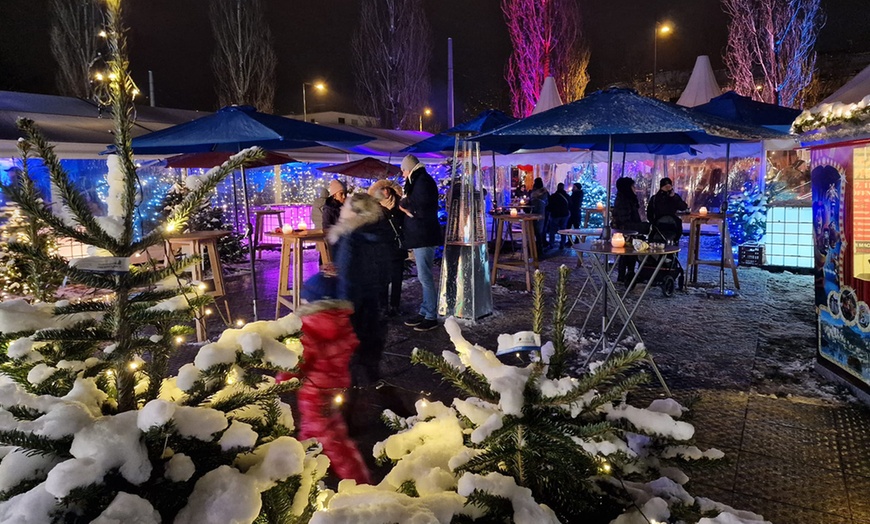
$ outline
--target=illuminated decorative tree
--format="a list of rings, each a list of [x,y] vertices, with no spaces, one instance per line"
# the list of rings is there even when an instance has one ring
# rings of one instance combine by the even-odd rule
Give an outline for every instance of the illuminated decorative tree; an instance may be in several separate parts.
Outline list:
[[[524,117],[530,114],[536,104],[544,79],[551,75],[556,79],[563,101],[568,102],[582,97],[589,79],[586,70],[589,59],[588,50],[582,45],[580,29],[580,10],[575,0],[502,0],[502,8],[513,47],[513,53],[509,59],[506,76],[512,95],[512,109],[515,116]]]
[[[806,89],[810,86],[815,68],[816,55],[814,48],[818,33],[824,22],[824,16],[820,6],[820,0],[722,0],[724,9],[731,17],[725,61],[737,93],[760,101],[791,107],[802,107]]]
[[[422,0],[361,0],[360,5],[359,25],[353,37],[353,66],[358,87],[357,102],[364,114],[379,117],[381,127],[396,129],[414,129],[430,92],[429,65],[432,50],[430,26],[424,12]]]
[[[81,98],[89,98],[91,94],[90,77],[90,68],[97,53],[99,35],[96,29],[99,25],[101,15],[97,2],[93,0],[51,0],[52,24],[50,35],[51,51],[58,65],[56,83],[60,94]]]
[[[275,74],[277,59],[271,40],[271,34],[261,0],[212,0],[210,6],[209,13],[216,45],[212,61],[217,93],[221,106],[235,105],[250,105],[262,112],[271,113],[274,109],[275,87]]]

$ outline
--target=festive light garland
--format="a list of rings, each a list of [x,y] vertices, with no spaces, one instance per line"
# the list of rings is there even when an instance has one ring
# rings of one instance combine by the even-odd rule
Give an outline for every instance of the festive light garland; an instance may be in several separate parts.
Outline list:
[[[844,135],[862,131],[870,131],[870,94],[858,102],[850,104],[838,103],[826,103],[802,112],[796,119],[792,126],[792,132],[799,134],[815,131],[819,131],[819,138],[823,135]],[[828,130],[827,127],[840,127],[840,129]]]

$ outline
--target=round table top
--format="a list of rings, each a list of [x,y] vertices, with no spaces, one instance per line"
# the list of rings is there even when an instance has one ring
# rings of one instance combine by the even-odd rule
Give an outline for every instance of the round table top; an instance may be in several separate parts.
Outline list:
[[[628,243],[623,247],[618,248],[611,245],[610,242],[584,242],[573,246],[574,250],[580,253],[631,256],[638,256],[672,254],[679,253],[680,249],[679,246],[667,246],[662,250],[654,250],[637,251]]]
[[[724,218],[724,214],[720,213],[715,213],[709,212],[705,214],[701,214],[697,212],[688,213],[679,215],[682,220],[709,219],[716,219],[721,220]]]
[[[558,230],[557,234],[569,236],[599,236],[603,233],[603,228],[581,228],[577,229],[568,229]],[[618,229],[612,229],[611,231],[615,233],[620,233],[626,236],[638,235],[639,231]]]
[[[302,238],[317,239],[324,238],[326,234],[324,230],[318,229],[299,229],[286,232],[266,231],[264,235],[281,238]]]
[[[599,208],[597,207],[592,207],[590,208],[582,208],[583,213],[584,212],[598,212],[603,213],[605,209],[604,207]]]
[[[499,220],[512,221],[520,222],[521,221],[528,221],[539,220],[543,218],[541,214],[518,214],[515,216],[508,214],[499,214],[497,215],[493,215],[493,217]]]
[[[257,210],[253,210],[253,213],[259,215],[264,215],[275,214],[275,215],[284,213],[284,209],[259,209]]]

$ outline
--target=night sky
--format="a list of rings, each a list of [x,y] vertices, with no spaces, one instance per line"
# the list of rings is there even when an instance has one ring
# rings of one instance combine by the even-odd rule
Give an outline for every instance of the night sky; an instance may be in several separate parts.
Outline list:
[[[692,69],[696,55],[710,54],[714,68],[722,67],[722,56],[727,36],[727,16],[722,12],[719,0],[579,0],[584,18],[584,31],[592,53],[590,88],[594,89],[652,69],[652,33],[656,18],[674,24],[674,35],[659,41],[658,62],[661,69]],[[358,12],[357,0],[266,0],[269,21],[279,59],[276,107],[279,113],[301,113],[301,82],[324,79],[329,85],[328,95],[309,95],[309,111],[353,110],[353,83],[350,43]],[[213,45],[206,0],[130,0],[126,3],[129,46],[133,75],[142,90],[147,92],[147,70],[154,70],[159,106],[206,110],[216,109],[210,61]],[[431,107],[437,124],[446,125],[446,39],[453,36],[457,122],[489,106],[508,107],[508,91],[503,77],[510,46],[498,0],[426,0],[426,8],[434,36]],[[0,89],[46,93],[54,93],[53,61],[48,44],[47,0],[0,0]],[[864,22],[870,0],[822,0],[829,20],[821,33],[817,48],[821,52],[870,52],[870,28]]]

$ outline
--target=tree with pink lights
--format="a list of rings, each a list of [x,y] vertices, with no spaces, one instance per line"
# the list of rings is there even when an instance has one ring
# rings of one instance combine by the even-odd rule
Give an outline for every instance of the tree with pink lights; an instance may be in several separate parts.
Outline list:
[[[802,107],[807,89],[812,80],[816,57],[814,46],[820,29],[825,22],[819,0],[722,0],[724,10],[731,18],[725,61],[737,93],[761,101],[791,107]]]
[[[502,0],[502,9],[513,46],[513,52],[509,59],[506,76],[512,95],[512,111],[516,117],[527,117],[534,107],[545,78],[550,75],[555,78],[563,100],[569,102],[582,97],[589,79],[587,72],[589,53],[582,43],[580,26],[581,22],[580,10],[575,0]]]

